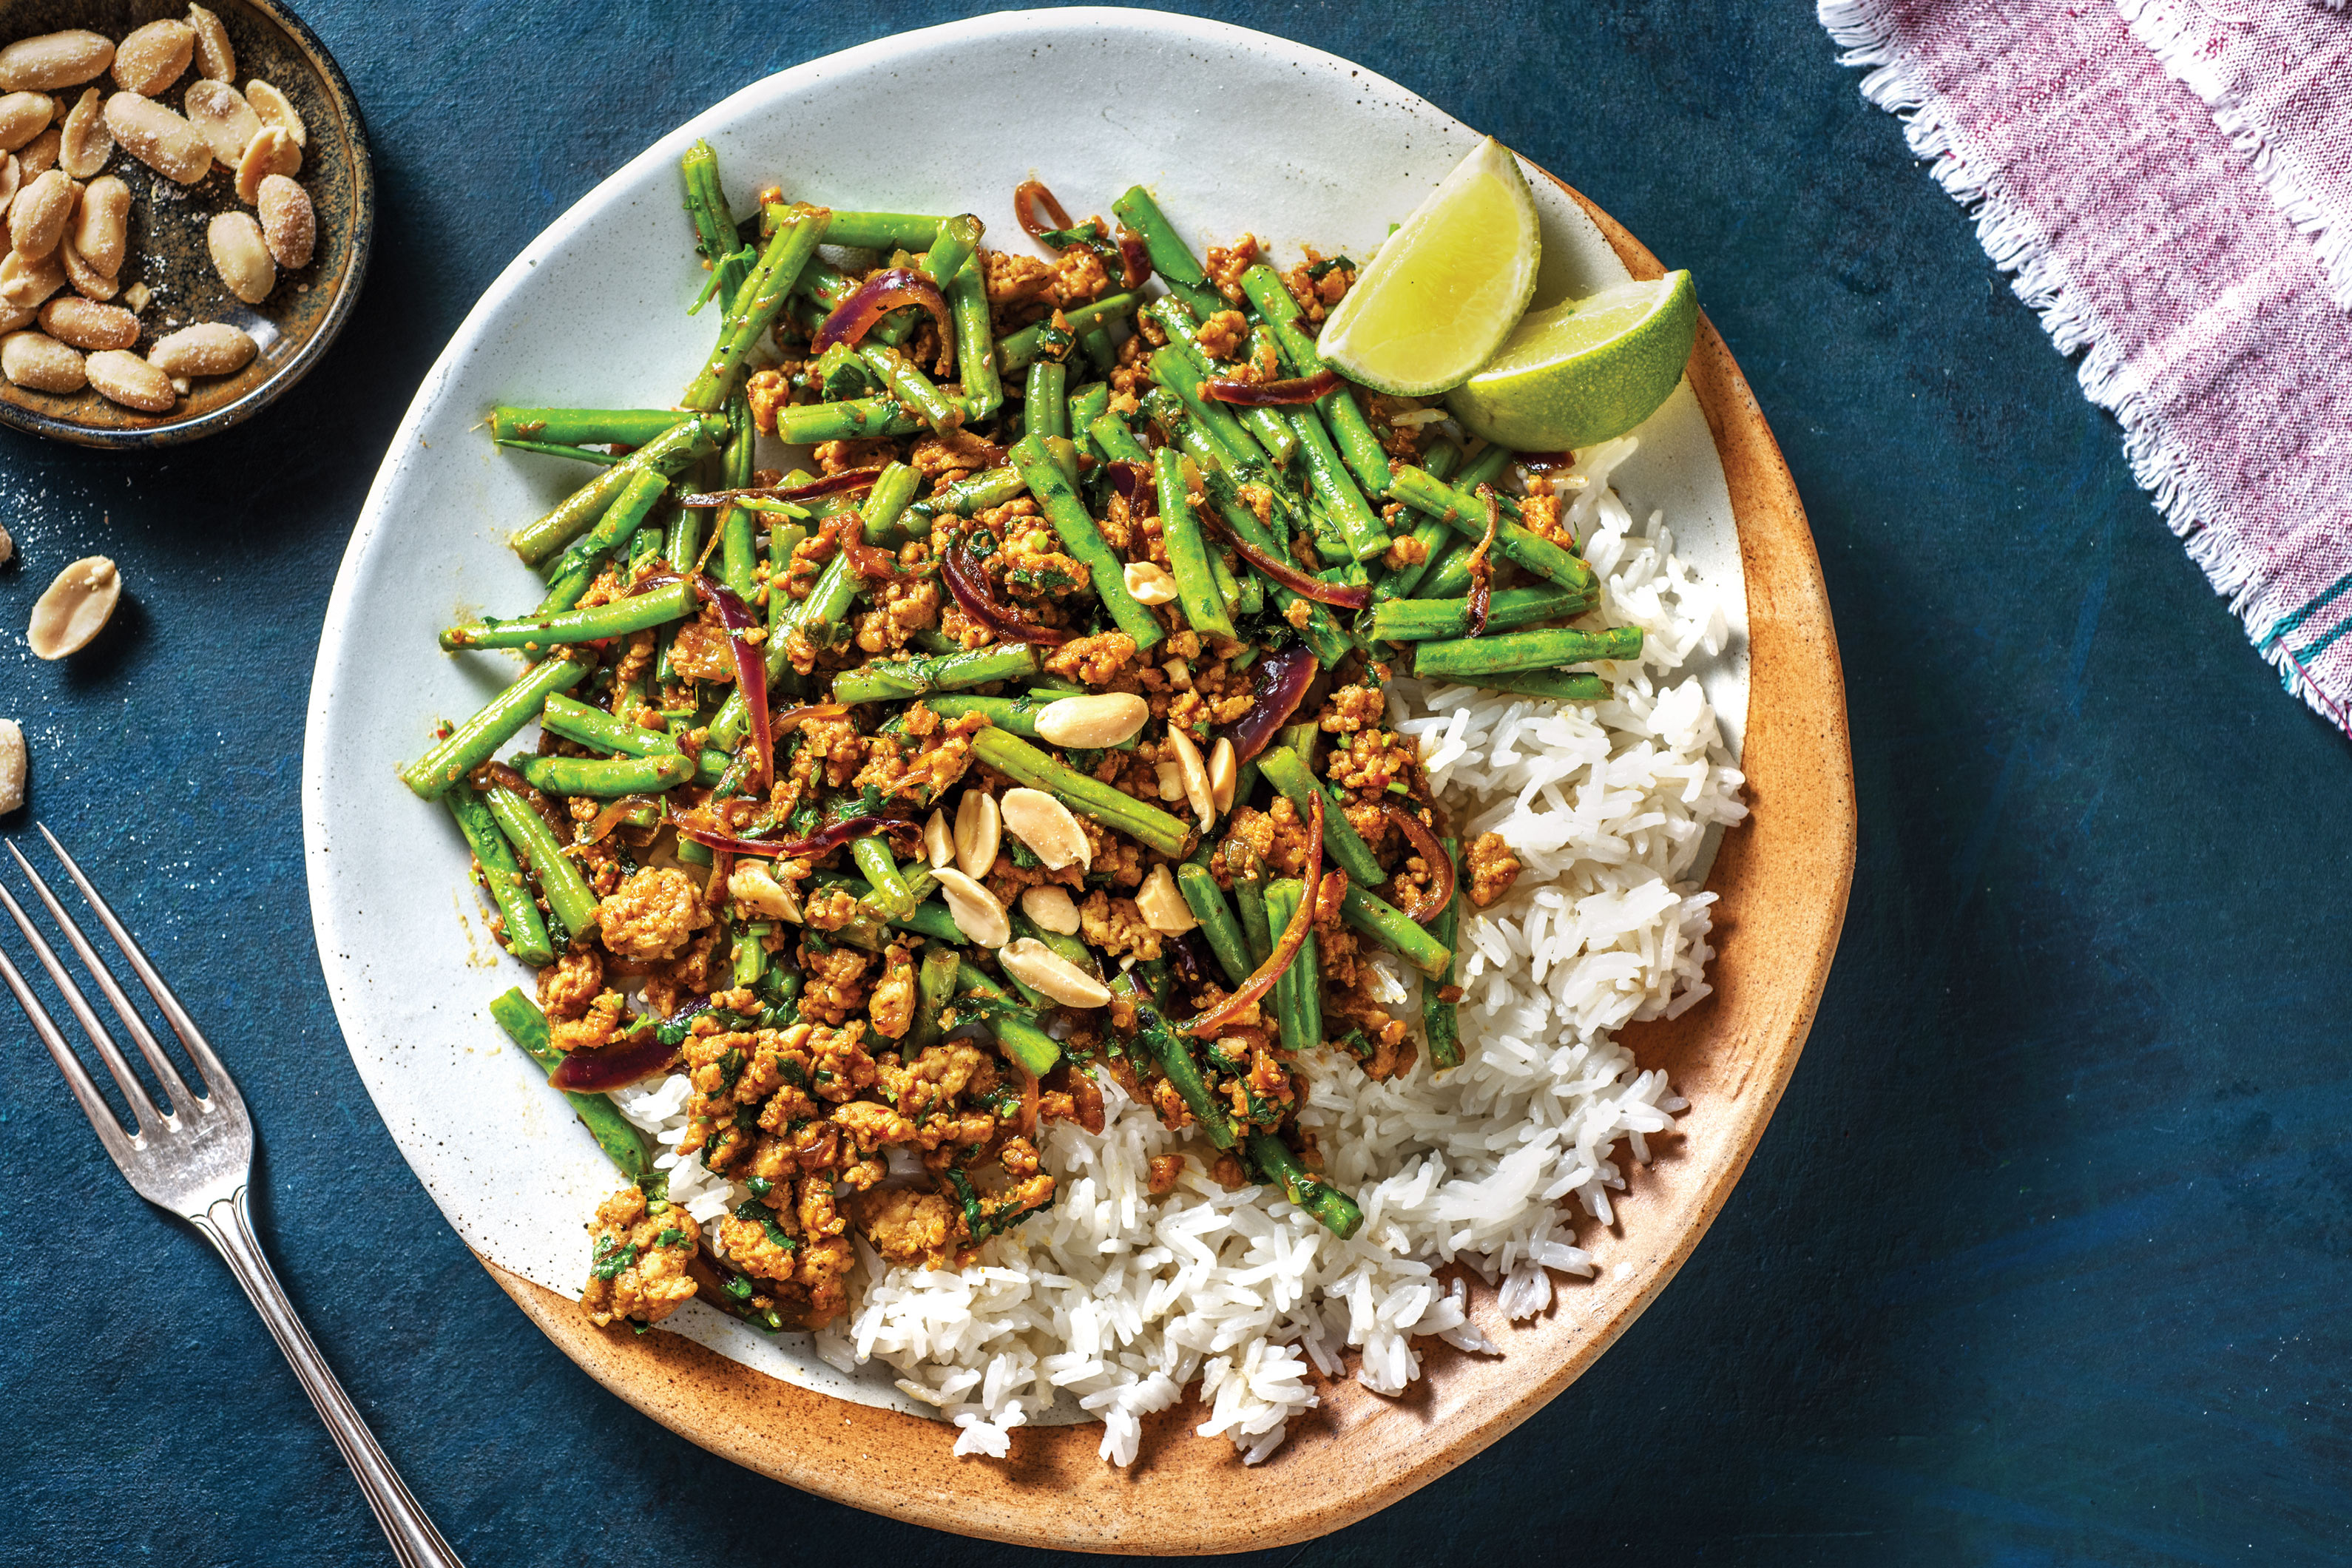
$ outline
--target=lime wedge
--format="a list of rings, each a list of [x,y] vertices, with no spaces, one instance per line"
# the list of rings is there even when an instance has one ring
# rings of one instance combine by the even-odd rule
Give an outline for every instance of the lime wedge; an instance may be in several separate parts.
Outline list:
[[[1695,286],[1688,271],[1675,271],[1658,280],[1619,284],[1586,300],[1528,314],[1494,359],[1446,396],[1448,406],[1467,429],[1489,440],[1519,451],[1554,451],[1586,447],[1633,429],[1659,407],[1677,385],[1693,348],[1698,314]]]
[[[1459,384],[1493,355],[1525,310],[1534,288],[1540,249],[1536,205],[1514,156],[1490,137],[1469,154],[1387,239],[1323,326],[1317,346],[1325,362],[1352,380],[1383,393],[1421,396]]]

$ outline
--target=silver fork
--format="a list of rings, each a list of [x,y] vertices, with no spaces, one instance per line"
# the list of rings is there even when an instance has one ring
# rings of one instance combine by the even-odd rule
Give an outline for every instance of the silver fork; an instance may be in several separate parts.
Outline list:
[[[193,1092],[109,970],[15,842],[6,847],[49,914],[132,1037],[166,1094],[168,1108],[159,1110],[68,973],[4,883],[0,899],[131,1104],[137,1128],[126,1134],[80,1061],[2,949],[0,976],[26,1014],[114,1162],[140,1196],[188,1220],[222,1256],[286,1356],[352,1469],[401,1563],[411,1568],[463,1568],[407,1489],[309,1336],[267,1260],[251,1224],[247,1200],[254,1141],[251,1121],[233,1079],[175,996],[79,868],[45,826],[35,825],[194,1059],[205,1092]]]

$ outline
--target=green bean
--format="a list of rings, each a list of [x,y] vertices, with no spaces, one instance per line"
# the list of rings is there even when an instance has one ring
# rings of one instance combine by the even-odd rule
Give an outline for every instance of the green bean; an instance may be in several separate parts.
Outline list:
[[[1142,185],[1134,186],[1112,203],[1112,211],[1120,223],[1142,237],[1154,269],[1171,292],[1184,302],[1202,321],[1228,305],[1211,284],[1200,263]]]
[[[583,460],[600,466],[614,466],[624,460],[621,457],[583,447],[575,447],[528,440],[499,438],[493,443],[499,447],[540,455]]]
[[[1237,634],[1211,564],[1212,556],[1181,472],[1181,457],[1175,447],[1162,447],[1152,458],[1160,510],[1162,541],[1175,581],[1180,606],[1195,632],[1234,639]]]
[[[1107,382],[1096,381],[1069,393],[1066,405],[1065,433],[1083,441],[1093,450],[1090,427],[1093,421],[1107,415],[1110,389]],[[1108,461],[1108,455],[1096,450],[1095,456]]]
[[[1420,643],[1416,647],[1415,674],[1423,679],[1477,677],[1485,674],[1557,670],[1568,665],[1595,661],[1632,659],[1640,657],[1643,633],[1637,626],[1591,632],[1557,628],[1519,631],[1495,636]]]
[[[835,676],[834,700],[845,703],[904,700],[922,697],[934,690],[950,690],[1035,673],[1038,667],[1037,650],[1029,644],[998,644],[970,652],[901,660],[877,660]]]
[[[1144,398],[1145,407],[1200,471],[1205,491],[1230,530],[1263,552],[1280,558],[1286,554],[1241,499],[1222,453],[1176,395],[1156,387]],[[1307,622],[1300,629],[1302,637],[1326,668],[1336,666],[1352,649],[1353,644],[1339,631],[1326,607],[1277,584],[1273,588],[1276,604],[1286,610],[1295,602],[1307,604]]]
[[[1052,795],[1069,808],[1174,858],[1181,858],[1193,847],[1193,830],[1182,821],[1112,786],[1076,771],[1017,736],[992,728],[976,731],[971,738],[971,753],[985,764],[1022,784]]]
[[[938,1041],[941,1033],[940,1018],[953,996],[955,982],[961,962],[958,946],[942,942],[927,946],[918,971],[917,983],[918,1003],[914,1017],[899,1048],[909,1060]]]
[[[1189,863],[1180,868],[1176,875],[1179,889],[1198,922],[1213,952],[1234,988],[1244,984],[1255,967],[1249,956],[1246,936],[1211,872],[1204,866]]]
[[[1008,994],[968,962],[960,965],[954,989],[957,996],[976,998],[975,1016],[993,1034],[1001,1049],[1033,1077],[1043,1077],[1060,1060],[1060,1046],[1037,1025],[1022,1016]]]
[[[438,635],[441,647],[451,652],[470,648],[519,648],[532,652],[558,645],[601,640],[677,620],[693,612],[696,601],[694,586],[681,580],[591,607],[504,619],[490,619],[446,628]]]
[[[975,423],[992,418],[1003,404],[1003,390],[980,260],[976,256],[956,273],[946,289],[956,331],[958,363],[968,416]]]
[[[1151,456],[1121,416],[1105,411],[1086,426],[1087,432],[1106,461],[1123,461],[1148,466],[1151,461]]]
[[[1515,455],[1510,449],[1490,442],[1484,447],[1476,457],[1469,459],[1452,481],[1454,488],[1463,493],[1473,493],[1480,484],[1499,484],[1503,470],[1508,467]]]
[[[1371,636],[1391,641],[1419,641],[1464,637],[1468,631],[1470,603],[1466,597],[1438,599],[1401,599],[1378,602],[1373,608]],[[1566,618],[1588,611],[1595,602],[1591,597],[1549,584],[1499,591],[1491,595],[1483,635]]]
[[[1067,437],[1069,433],[1066,395],[1066,367],[1059,361],[1040,358],[1029,365],[1026,377],[1024,418],[1024,429],[1035,436]]]
[[[1204,376],[1214,376],[1231,367],[1221,366],[1218,357],[1211,353],[1199,336],[1199,327],[1190,310],[1171,295],[1155,301],[1146,309],[1170,338],[1170,346],[1180,348]],[[1297,437],[1279,408],[1220,404],[1245,428],[1277,468],[1286,468],[1297,450]]]
[[[827,244],[887,252],[897,249],[914,251],[932,243],[940,226],[956,219],[945,216],[884,212],[838,211],[834,211],[826,234]]]
[[[966,214],[940,218],[926,240],[919,267],[926,277],[943,292],[955,276],[974,260],[984,226],[976,216]],[[834,243],[845,243],[836,238]]]
[[[1385,552],[1393,542],[1334,449],[1319,416],[1310,407],[1293,407],[1284,411],[1293,429],[1297,432],[1309,483],[1333,516],[1354,560],[1363,561]]]
[[[1524,569],[1573,591],[1598,595],[1598,582],[1590,566],[1572,553],[1519,524],[1504,521],[1496,530],[1494,551]],[[1484,504],[1429,478],[1423,470],[1405,466],[1397,469],[1390,494],[1396,500],[1446,521],[1456,532],[1474,540],[1484,537],[1487,519]]]
[[[549,570],[551,586],[539,609],[542,616],[572,609],[584,595],[601,571],[604,559],[639,528],[667,490],[668,479],[657,470],[646,469],[632,474],[603,518],[562,552]]]
[[[932,518],[943,515],[971,516],[976,511],[997,508],[1026,492],[1026,485],[1015,468],[1005,467],[982,470],[936,489],[931,495],[913,505],[912,511]]]
[[[1191,1040],[1169,1024],[1149,1000],[1139,1000],[1134,1009],[1134,1039],[1150,1052],[1186,1105],[1197,1125],[1213,1146],[1221,1150],[1233,1149],[1237,1142],[1229,1115],[1207,1085],[1192,1055]],[[1142,996],[1130,972],[1120,975],[1111,989]]]
[[[1444,992],[1454,987],[1462,896],[1458,839],[1444,837],[1439,843],[1454,870],[1454,890],[1446,904],[1429,922],[1429,936],[1448,950],[1449,957],[1444,968],[1432,972],[1422,986],[1422,1015],[1433,1068],[1444,1068],[1458,1065],[1461,1059],[1456,1001],[1445,999]]]
[[[1347,1194],[1320,1177],[1307,1172],[1297,1155],[1273,1132],[1255,1132],[1248,1138],[1247,1148],[1253,1161],[1267,1184],[1281,1186],[1286,1198],[1342,1240],[1353,1238],[1362,1225],[1362,1210]]]
[[[520,772],[532,786],[552,795],[615,799],[634,795],[656,793],[695,779],[697,763],[674,752],[610,759],[588,759],[555,756],[530,756],[520,760]]]
[[[1558,670],[1530,670],[1520,672],[1486,672],[1473,678],[1449,678],[1456,683],[1473,685],[1488,689],[1549,700],[1591,703],[1610,697],[1610,686],[1604,678],[1595,673]]]
[[[679,402],[682,408],[706,412],[720,409],[732,392],[744,358],[783,307],[793,287],[826,231],[829,214],[824,209],[801,205],[783,216],[754,268],[729,303],[719,345]]]
[[[718,528],[720,548],[720,581],[748,603],[757,590],[757,520],[752,510],[731,503],[719,510]],[[747,399],[739,392],[726,405],[730,434],[719,459],[723,485],[730,489],[748,487],[752,481],[757,429]]]
[[[1068,553],[1088,568],[1094,589],[1114,622],[1133,639],[1139,650],[1150,648],[1163,640],[1165,633],[1156,617],[1129,594],[1124,583],[1123,565],[1111,550],[1040,436],[1034,433],[1023,437],[1011,449],[1012,459]]]
[[[1449,479],[1462,460],[1462,448],[1449,438],[1439,437],[1433,439],[1421,456],[1421,466],[1433,477],[1443,481]]]
[[[1037,941],[1049,951],[1086,973],[1098,980],[1102,978],[1103,964],[1093,950],[1076,935],[1047,931],[1032,920],[1016,906],[1010,912],[1010,923],[1013,935]]]
[[[747,924],[734,934],[732,960],[732,982],[740,988],[753,986],[765,973],[768,967],[768,952],[760,939],[773,928],[765,921]]]
[[[886,838],[877,834],[851,841],[852,858],[869,881],[874,909],[887,921],[902,920],[913,912],[918,900],[901,874]]]
[[[527,565],[539,566],[562,550],[604,514],[637,476],[650,472],[665,479],[716,449],[727,432],[723,418],[680,416],[679,423],[646,442],[618,463],[603,469],[593,479],[537,521],[509,536],[509,544]]]
[[[687,193],[686,207],[694,225],[699,253],[717,276],[719,298],[731,299],[750,264],[738,257],[743,246],[719,178],[716,152],[707,141],[698,140],[681,158],[681,171]]]
[[[680,750],[673,738],[664,731],[650,730],[557,692],[549,694],[541,715],[541,727],[551,733],[606,752],[638,757],[678,755]]]
[[[903,405],[896,397],[887,395],[828,403],[791,405],[777,408],[777,439],[789,446],[810,446],[830,440],[852,440],[876,437],[906,435],[925,427],[924,417]]]
[[[1252,972],[1271,958],[1275,933],[1262,877],[1237,877],[1234,880],[1234,900],[1252,961]]]
[[[861,345],[857,352],[862,361],[883,379],[892,396],[915,409],[934,432],[944,435],[961,427],[966,416],[961,400],[940,390],[901,349],[870,342]]]
[[[1203,390],[1204,377],[1193,361],[1174,344],[1153,351],[1147,363],[1155,384],[1175,395],[1211,437],[1226,461],[1241,476],[1252,476],[1267,468],[1267,454],[1238,422],[1230,407],[1208,398]]]
[[[471,847],[482,881],[490,893],[504,927],[507,950],[522,962],[538,967],[552,963],[554,956],[545,924],[515,856],[487,805],[467,783],[459,780],[441,798]]]
[[[1019,698],[980,696],[954,693],[927,695],[923,700],[929,710],[944,720],[973,713],[985,714],[994,727],[1031,740],[1036,740],[1036,717],[1048,704],[1068,694],[1055,691],[1032,692]],[[1120,742],[1113,749],[1133,752],[1140,743],[1139,734]]]
[[[1326,790],[1324,848],[1356,884],[1378,886],[1388,877],[1329,791]],[[1302,822],[1307,818],[1315,792],[1323,787],[1314,778],[1310,765],[1290,749],[1269,747],[1257,760],[1263,775],[1296,806]]]
[[[545,820],[526,798],[503,785],[493,785],[483,793],[487,805],[528,868],[537,879],[549,908],[574,940],[594,934],[598,928],[598,900]]]
[[[1311,376],[1325,367],[1311,341],[1298,324],[1301,310],[1272,267],[1261,262],[1246,269],[1240,279],[1243,289],[1271,329],[1278,351],[1292,376]],[[1348,387],[1343,384],[1318,400],[1316,405],[1349,470],[1370,496],[1385,496],[1391,485],[1391,468],[1378,438]]]
[[[593,664],[566,658],[546,660],[526,671],[520,679],[419,759],[401,770],[399,777],[421,798],[435,800],[493,753],[539,715],[547,694],[568,689],[588,675]]]
[[[1073,339],[1091,328],[1132,315],[1139,301],[1138,295],[1124,292],[1108,295],[1091,303],[1068,309],[1061,312]],[[1051,318],[1008,335],[995,342],[996,363],[1001,373],[1024,371],[1038,356],[1051,329]]]
[[[565,1092],[564,1098],[599,1145],[625,1177],[634,1181],[652,1172],[652,1158],[642,1133],[622,1115],[608,1095]],[[564,1058],[552,1046],[545,1016],[519,988],[512,988],[489,1003],[490,1015],[513,1042],[544,1070],[551,1072]]]
[[[1276,1016],[1283,1046],[1293,1053],[1308,1053],[1322,1043],[1319,965],[1316,940],[1310,927],[1303,946],[1276,982],[1274,992]],[[1286,930],[1305,899],[1310,896],[1299,879],[1285,879],[1271,882],[1265,894],[1269,929],[1276,933]]]
[[[609,409],[499,405],[492,410],[490,426],[494,442],[519,441],[566,447],[614,444],[634,447],[643,447],[680,425],[698,418],[688,412],[670,409]]]
[[[1450,947],[1406,915],[1359,885],[1350,884],[1343,899],[1342,914],[1348,925],[1396,951],[1426,974],[1450,973],[1453,956]]]

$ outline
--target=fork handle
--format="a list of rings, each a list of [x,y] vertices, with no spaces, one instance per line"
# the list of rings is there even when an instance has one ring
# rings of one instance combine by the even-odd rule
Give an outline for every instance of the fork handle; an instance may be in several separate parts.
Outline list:
[[[404,1568],[464,1568],[462,1563],[414,1498],[312,1342],[270,1267],[252,1226],[244,1186],[189,1218],[223,1258],[280,1348],[357,1479]]]

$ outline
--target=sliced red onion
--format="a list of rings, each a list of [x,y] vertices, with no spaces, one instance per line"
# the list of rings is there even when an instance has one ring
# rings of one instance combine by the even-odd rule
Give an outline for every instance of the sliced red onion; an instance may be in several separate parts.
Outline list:
[[[1236,764],[1247,763],[1260,753],[1295,712],[1321,667],[1315,656],[1303,650],[1267,655],[1256,664],[1253,686],[1254,706],[1225,731],[1234,747]]]
[[[902,837],[920,835],[919,825],[874,815],[863,815],[834,823],[805,837],[763,847],[761,853],[787,858],[815,858],[855,838],[875,833],[889,834]]]
[[[646,1029],[637,1037],[618,1045],[568,1053],[549,1079],[557,1089],[574,1093],[607,1092],[665,1071],[677,1054],[677,1047],[662,1043],[654,1030]]]
[[[1002,641],[1056,646],[1067,641],[1068,634],[1057,629],[1031,623],[995,599],[983,573],[964,551],[950,546],[940,556],[941,574],[960,608]]]
[[[1321,884],[1324,849],[1325,802],[1319,788],[1310,793],[1310,840],[1300,903],[1276,942],[1267,960],[1237,990],[1182,1026],[1185,1032],[1197,1038],[1213,1037],[1231,1018],[1265,995],[1297,955],[1312,928]]]
[[[837,703],[825,703],[794,707],[772,716],[771,730],[779,737],[807,720],[818,718],[840,718],[848,712],[848,705]]]
[[[1487,520],[1482,538],[1468,558],[1469,578],[1465,635],[1473,638],[1483,636],[1488,623],[1493,570],[1490,552],[1498,530],[1500,515],[1499,500],[1491,484],[1480,484],[1477,493],[1486,507]]]
[[[1073,226],[1066,212],[1050,190],[1041,182],[1032,179],[1022,183],[1016,187],[1013,196],[1013,209],[1020,226],[1033,238],[1043,242],[1045,234],[1054,230],[1067,230]],[[1041,201],[1051,222],[1042,225],[1036,217],[1034,207]]]
[[[870,488],[884,469],[879,466],[837,472],[798,486],[746,487],[688,495],[679,504],[690,508],[722,507],[742,497],[793,502]]]
[[[1156,501],[1156,486],[1150,471],[1141,465],[1124,460],[1114,460],[1109,463],[1106,470],[1114,489],[1127,502],[1131,516],[1149,515]]]
[[[1389,820],[1399,828],[1433,873],[1430,893],[1414,907],[1402,911],[1416,924],[1425,924],[1442,912],[1454,897],[1456,879],[1453,859],[1447,855],[1434,834],[1412,811],[1389,804],[1382,808]]]
[[[880,270],[862,281],[851,294],[825,318],[811,340],[812,353],[820,354],[837,342],[856,345],[887,311],[910,303],[922,306],[938,324],[941,346],[934,372],[945,375],[950,367],[954,334],[950,312],[938,287],[927,277],[914,268],[898,268]]]
[[[1147,246],[1142,237],[1122,225],[1117,233],[1117,244],[1122,268],[1121,289],[1131,290],[1139,287],[1153,274]]]
[[[1339,387],[1340,377],[1326,366],[1309,376],[1265,382],[1252,382],[1230,378],[1213,378],[1202,382],[1202,393],[1211,399],[1241,406],[1262,407],[1312,404]]]
[[[641,806],[658,805],[656,798],[646,794],[622,796],[607,804],[593,820],[583,842],[592,844],[600,842],[632,811]]]
[[[1262,550],[1239,535],[1214,507],[1202,509],[1202,515],[1249,563],[1269,578],[1300,596],[1332,606],[1359,610],[1370,604],[1373,594],[1370,584],[1351,585],[1327,583]]]

